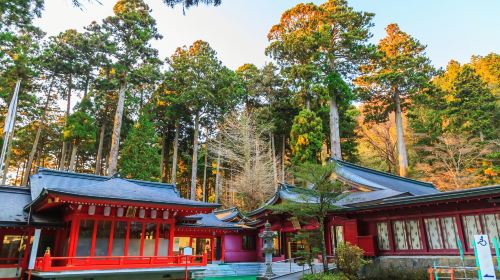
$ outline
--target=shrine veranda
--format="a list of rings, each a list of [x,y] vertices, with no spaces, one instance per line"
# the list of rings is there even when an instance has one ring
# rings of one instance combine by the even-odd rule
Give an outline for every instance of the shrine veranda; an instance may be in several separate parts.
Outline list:
[[[208,263],[264,262],[260,235],[267,220],[275,232],[273,262],[296,257],[298,251],[311,250],[308,241],[298,241],[293,238],[300,231],[316,231],[319,225],[312,221],[305,223],[291,216],[274,214],[268,207],[286,201],[301,202],[305,197],[298,187],[280,183],[275,194],[261,207],[245,214],[234,208],[219,210],[220,205],[181,198],[175,185],[44,169],[40,168],[30,179],[26,188],[6,186],[0,188],[0,279],[17,279],[30,273],[33,278],[91,277],[121,274],[120,278],[136,279],[137,273],[147,273],[152,277],[170,275],[175,278],[176,273],[203,270]],[[350,191],[335,203],[337,208],[328,215],[326,235],[328,256],[334,255],[337,244],[346,241],[363,249],[367,257],[374,258],[379,264],[384,258],[399,261],[410,260],[410,266],[423,268],[438,259],[453,263],[459,259],[459,244],[463,244],[463,251],[466,256],[473,256],[472,240],[476,234],[487,234],[491,241],[500,235],[500,186],[491,186],[441,193],[432,184],[404,178],[337,160],[336,175],[350,186]],[[33,243],[36,230],[40,233],[38,248],[34,248]],[[36,249],[36,258],[29,267],[31,252]],[[192,248],[192,255],[183,254],[186,247]]]

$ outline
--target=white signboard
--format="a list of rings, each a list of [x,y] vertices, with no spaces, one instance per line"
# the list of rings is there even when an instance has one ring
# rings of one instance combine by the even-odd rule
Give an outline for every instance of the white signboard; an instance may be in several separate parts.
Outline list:
[[[183,250],[183,255],[193,255],[193,248],[191,247],[184,247]]]
[[[29,270],[34,269],[35,263],[36,258],[39,245],[40,236],[41,232],[41,229],[35,229],[34,235],[34,239],[32,245],[30,257],[28,267]]]
[[[487,280],[496,280],[495,269],[492,258],[490,244],[487,235],[475,235],[475,245],[477,252],[477,257],[479,264],[480,272],[481,270],[482,279]]]

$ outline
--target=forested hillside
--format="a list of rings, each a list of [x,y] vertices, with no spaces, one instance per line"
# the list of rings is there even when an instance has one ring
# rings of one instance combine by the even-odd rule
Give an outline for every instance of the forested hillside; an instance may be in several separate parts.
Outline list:
[[[322,4],[300,4],[284,12],[275,26],[269,26],[268,46],[264,51],[273,62],[261,67],[248,63],[234,70],[225,66],[210,43],[200,40],[179,48],[167,58],[161,58],[151,43],[162,38],[150,9],[143,0],[118,0],[112,14],[101,22],[89,22],[84,31],[68,30],[50,37],[31,22],[43,12],[43,0],[0,1],[0,125],[4,125],[16,84],[20,83],[19,98],[13,133],[4,135],[2,142],[9,139],[3,175],[5,184],[25,185],[36,167],[40,167],[110,176],[119,173],[122,177],[176,183],[184,197],[217,202],[246,209],[255,208],[272,194],[278,182],[293,182],[291,167],[304,162],[321,163],[332,157],[403,176],[432,182],[444,191],[500,183],[500,55],[473,56],[466,65],[451,60],[445,70],[434,67],[426,54],[426,45],[394,23],[387,26],[385,37],[376,45],[370,43],[374,13],[354,10],[345,0],[329,0]],[[219,5],[220,1],[193,1],[169,0],[165,5],[189,7],[197,4]],[[76,6],[84,3],[73,1]]]

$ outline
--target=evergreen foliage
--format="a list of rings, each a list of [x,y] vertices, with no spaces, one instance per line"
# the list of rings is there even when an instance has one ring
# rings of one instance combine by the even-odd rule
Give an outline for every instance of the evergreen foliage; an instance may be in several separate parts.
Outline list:
[[[334,174],[336,166],[332,163],[322,165],[306,162],[295,167],[294,174],[299,184],[302,188],[300,192],[299,202],[291,201],[285,201],[281,204],[270,206],[269,209],[276,213],[285,213],[293,217],[297,217],[302,223],[317,222],[319,226],[319,243],[313,251],[321,253],[322,256],[326,256],[325,223],[328,212],[336,209],[335,203],[340,197],[342,187],[342,183],[336,180],[332,180],[332,175]],[[327,258],[322,258],[324,271],[329,271],[328,267]]]
[[[160,148],[158,144],[158,136],[156,133],[154,124],[150,119],[148,115],[144,113],[140,117],[138,121],[134,126],[126,138],[123,145],[119,165],[119,172],[127,178],[131,178],[140,180],[155,181],[160,177],[160,170],[158,167],[160,160]]]
[[[321,119],[312,111],[304,109],[295,117],[290,134],[290,138],[293,161],[296,165],[305,162],[316,163],[320,161],[320,155],[323,138],[323,131]]]

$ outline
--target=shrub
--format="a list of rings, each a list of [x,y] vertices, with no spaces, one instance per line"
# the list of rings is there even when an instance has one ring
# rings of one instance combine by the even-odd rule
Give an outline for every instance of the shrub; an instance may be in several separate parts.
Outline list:
[[[318,274],[306,275],[301,278],[303,280],[348,280],[350,279],[343,274],[341,273],[336,273],[334,274]]]
[[[336,255],[334,259],[337,269],[342,272],[350,279],[358,279],[358,274],[362,266],[369,262],[363,259],[364,251],[360,248],[347,242],[338,244],[336,251]]]

